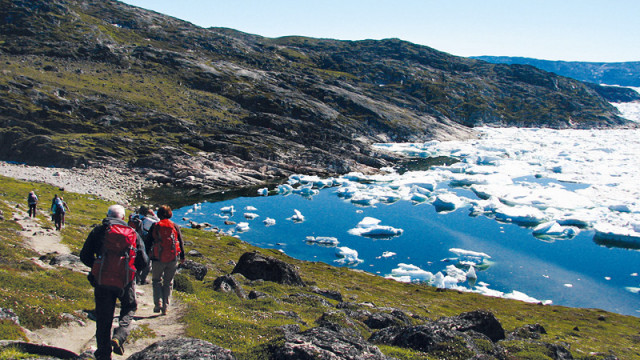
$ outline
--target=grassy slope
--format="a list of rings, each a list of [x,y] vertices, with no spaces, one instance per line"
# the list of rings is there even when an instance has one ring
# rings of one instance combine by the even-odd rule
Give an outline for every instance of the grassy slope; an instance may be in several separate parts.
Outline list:
[[[578,309],[555,306],[544,306],[453,291],[438,291],[434,288],[418,285],[400,283],[362,272],[318,263],[298,261],[276,251],[261,249],[261,253],[282,259],[299,267],[303,279],[312,286],[340,291],[345,301],[356,303],[370,302],[379,307],[394,307],[423,318],[434,319],[476,309],[487,309],[495,313],[507,332],[526,324],[541,323],[549,333],[542,337],[542,341],[568,344],[574,356],[579,359],[598,359],[602,356],[588,356],[593,352],[607,354],[611,351],[623,360],[640,357],[640,321],[637,317],[624,316],[593,309]],[[187,323],[187,335],[204,339],[234,351],[239,358],[259,358],[265,342],[278,338],[277,326],[297,323],[304,329],[314,326],[314,322],[325,312],[336,311],[311,297],[290,297],[291,294],[312,294],[310,287],[300,288],[280,285],[269,282],[252,282],[238,276],[246,291],[255,290],[270,294],[269,299],[243,300],[232,294],[222,294],[212,290],[213,280],[218,276],[230,273],[241,254],[257,248],[232,237],[220,237],[208,232],[184,229],[185,239],[190,242],[188,250],[196,249],[205,256],[193,259],[207,265],[209,272],[203,282],[186,276],[180,276],[183,289],[186,282],[192,285],[192,291],[176,293],[189,308],[183,320]],[[0,206],[6,219],[0,223],[0,307],[13,308],[26,328],[60,325],[62,313],[93,308],[92,292],[83,275],[63,270],[41,270],[27,260],[35,254],[24,249],[18,236],[19,226],[12,220],[15,206],[25,209],[26,194],[34,188],[45,205],[58,189],[46,185],[21,182],[0,176]],[[65,193],[65,198],[71,208],[66,228],[62,231],[65,242],[77,253],[89,229],[101,219],[108,204],[89,196]],[[502,343],[519,359],[545,359],[544,350],[521,340]],[[414,352],[386,346],[380,348],[386,353],[401,359],[425,358]],[[9,323],[0,323],[0,339],[21,338],[20,331]],[[353,326],[367,338],[372,332],[360,322]],[[286,315],[289,310],[298,314],[299,320]],[[337,311],[332,317],[345,320]],[[326,299],[335,305],[336,301]]]

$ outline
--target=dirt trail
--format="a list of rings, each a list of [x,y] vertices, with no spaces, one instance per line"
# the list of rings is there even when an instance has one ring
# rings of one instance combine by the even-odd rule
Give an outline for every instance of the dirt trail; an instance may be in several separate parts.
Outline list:
[[[184,305],[173,298],[167,314],[163,316],[153,312],[152,288],[150,284],[136,286],[138,306],[135,318],[134,333],[136,328],[141,329],[142,336],[136,340],[133,335],[125,345],[125,353],[122,357],[113,353],[113,359],[125,359],[132,354],[143,349],[149,345],[158,341],[178,337],[184,335],[184,326],[181,322],[181,317],[184,312]],[[77,320],[58,328],[45,328],[27,333],[30,342],[48,345],[66,349],[78,354],[88,350],[95,350],[95,322],[91,320],[82,321]],[[51,223],[44,223],[38,218],[29,218],[26,212],[16,209],[14,216],[23,229],[21,233],[25,240],[25,245],[42,255],[54,252],[61,254],[71,254],[69,248],[61,242],[60,233],[54,229]],[[87,272],[89,268],[83,266],[73,270]],[[115,314],[114,327],[117,326],[118,307]],[[37,259],[33,259],[42,266],[51,267]]]

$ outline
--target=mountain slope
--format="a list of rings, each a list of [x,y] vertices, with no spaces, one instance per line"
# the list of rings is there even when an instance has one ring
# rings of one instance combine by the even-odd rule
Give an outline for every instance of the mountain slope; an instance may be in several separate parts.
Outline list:
[[[497,64],[519,64],[530,65],[540,69],[558,74],[562,76],[570,77],[579,80],[599,84],[640,87],[640,61],[632,62],[620,62],[614,63],[592,62],[560,61],[554,61],[520,57],[492,56],[478,56],[473,58]]]
[[[156,180],[185,186],[208,187],[248,185],[295,172],[330,174],[383,166],[393,159],[377,156],[369,146],[372,142],[464,138],[472,136],[471,127],[484,124],[503,126],[604,127],[625,125],[626,121],[595,90],[579,82],[525,66],[496,65],[453,56],[425,47],[394,39],[352,42],[294,37],[271,39],[220,28],[204,29],[170,17],[113,1],[90,2],[71,0],[0,0],[0,50],[4,66],[0,76],[0,159],[43,165],[82,166],[99,162],[126,164]]]

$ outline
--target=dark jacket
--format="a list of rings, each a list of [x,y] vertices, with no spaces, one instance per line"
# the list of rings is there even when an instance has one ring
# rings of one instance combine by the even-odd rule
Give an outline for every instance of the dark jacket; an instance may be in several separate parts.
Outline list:
[[[87,267],[92,267],[94,262],[101,253],[104,238],[107,227],[112,224],[117,224],[127,226],[127,222],[123,220],[108,217],[102,220],[102,224],[95,227],[89,234],[80,253],[80,259]],[[136,270],[144,269],[147,266],[149,259],[146,252],[144,243],[139,234],[138,233],[136,243],[137,247],[135,263]]]
[[[153,245],[156,240],[153,236],[155,226],[157,225],[157,221],[156,223],[152,224],[144,240],[146,248],[151,251]],[[174,223],[175,222],[171,222],[173,225],[177,233],[178,240],[180,247],[180,251],[179,256],[180,260],[185,260],[185,254],[183,241],[180,229],[181,228]],[[156,259],[150,259],[153,260],[158,260]]]

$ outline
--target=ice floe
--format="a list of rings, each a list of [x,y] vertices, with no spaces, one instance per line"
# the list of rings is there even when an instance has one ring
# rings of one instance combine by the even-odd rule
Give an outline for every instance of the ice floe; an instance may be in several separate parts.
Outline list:
[[[340,258],[334,261],[334,262],[345,265],[355,265],[363,262],[364,261],[358,258],[358,253],[356,250],[345,247],[337,247],[335,251],[336,256]]]
[[[359,222],[355,228],[349,230],[348,232],[353,235],[367,237],[385,239],[389,239],[398,236],[402,235],[403,231],[402,229],[398,229],[391,226],[384,225],[380,225],[381,220],[370,217],[366,217],[361,221]]]
[[[272,218],[267,217],[263,222],[265,225],[266,226],[272,226],[276,224],[276,220]]]
[[[300,211],[296,209],[294,209],[294,215],[287,219],[294,221],[295,222],[303,222],[305,219],[304,215],[302,215]]]
[[[310,243],[314,243],[327,246],[337,246],[339,243],[338,239],[334,237],[319,236],[317,237],[311,236],[307,236],[305,240],[306,242]]]

